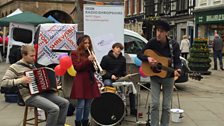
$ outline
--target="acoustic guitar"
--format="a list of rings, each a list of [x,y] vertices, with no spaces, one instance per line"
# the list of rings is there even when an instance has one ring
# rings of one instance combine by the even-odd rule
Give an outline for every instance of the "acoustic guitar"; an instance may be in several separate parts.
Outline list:
[[[145,56],[154,58],[158,62],[155,66],[151,66],[148,62],[142,62],[142,65],[141,65],[143,73],[147,76],[157,76],[163,78],[165,78],[166,77],[168,73],[172,73],[176,70],[170,67],[169,66],[171,62],[170,58],[166,57],[165,57],[154,51],[150,49],[148,49],[144,51],[144,54]],[[189,73],[189,77],[193,79],[201,81],[200,80],[203,78],[200,73],[193,72],[191,71],[186,71]],[[178,77],[174,77],[175,80],[179,78]]]

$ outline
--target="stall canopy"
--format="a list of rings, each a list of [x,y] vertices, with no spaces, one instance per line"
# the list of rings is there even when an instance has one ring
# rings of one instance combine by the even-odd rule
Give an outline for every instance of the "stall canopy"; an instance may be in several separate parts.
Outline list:
[[[9,23],[12,22],[26,24],[31,24],[37,26],[38,24],[49,23],[53,23],[55,22],[51,20],[47,18],[46,18],[34,13],[30,12],[22,12],[24,13],[17,14],[9,17],[5,17],[0,19],[0,26],[9,26]]]
[[[14,15],[22,13],[22,12],[19,8],[17,9],[13,12],[8,15],[7,16],[7,17],[14,16]]]

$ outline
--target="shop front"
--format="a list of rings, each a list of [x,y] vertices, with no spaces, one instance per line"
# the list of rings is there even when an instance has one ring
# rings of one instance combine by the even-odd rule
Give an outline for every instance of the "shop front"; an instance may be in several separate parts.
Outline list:
[[[219,36],[223,38],[224,41],[224,9],[220,9],[212,10],[207,9],[207,11],[195,11],[195,36],[197,37],[204,38],[208,38],[208,44],[211,44],[214,38],[214,34],[216,33],[220,35]]]

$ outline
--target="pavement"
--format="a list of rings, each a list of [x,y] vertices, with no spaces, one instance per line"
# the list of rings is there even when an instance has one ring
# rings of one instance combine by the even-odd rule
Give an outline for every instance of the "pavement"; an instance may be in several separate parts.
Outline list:
[[[202,81],[193,80],[189,79],[189,81],[184,83],[176,84],[178,89],[178,90],[174,92],[173,97],[173,108],[178,108],[178,103],[177,92],[179,95],[180,107],[184,110],[183,117],[179,122],[172,122],[172,117],[170,122],[170,126],[224,126],[224,85],[224,80],[223,76],[224,71],[219,70],[215,71],[213,70],[209,70],[213,73],[210,75],[204,75]],[[16,103],[7,103],[4,98],[4,94],[0,94],[0,126],[22,126],[23,115],[25,108],[17,105]],[[148,119],[147,110],[150,97],[147,97],[150,92],[146,90],[139,91],[140,100],[139,111],[143,113],[143,117],[138,119],[138,121],[143,122]],[[117,125],[126,126],[133,126],[137,125],[137,121],[135,117],[129,115],[129,113],[125,117],[123,121]],[[4,74],[6,69],[10,65],[4,62],[0,62],[0,79]],[[66,118],[66,124],[74,126],[75,115]],[[41,122],[40,126],[44,126],[46,124]],[[28,113],[32,115],[32,110]]]

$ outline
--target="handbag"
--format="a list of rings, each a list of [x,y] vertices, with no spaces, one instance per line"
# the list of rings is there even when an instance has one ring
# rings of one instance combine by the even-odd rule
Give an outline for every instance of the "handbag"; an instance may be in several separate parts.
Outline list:
[[[10,94],[18,94],[19,90],[17,86],[1,86],[1,91],[0,89],[1,93]]]

